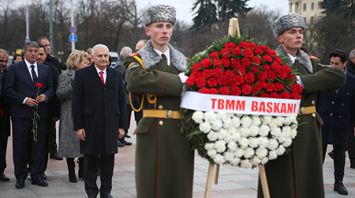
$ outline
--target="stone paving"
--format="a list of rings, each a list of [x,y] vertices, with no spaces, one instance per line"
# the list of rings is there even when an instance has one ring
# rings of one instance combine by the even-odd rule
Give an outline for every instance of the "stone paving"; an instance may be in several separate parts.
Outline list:
[[[4,173],[10,177],[10,182],[0,182],[0,198],[73,198],[86,197],[84,189],[84,185],[82,181],[74,184],[69,183],[65,161],[59,161],[50,159],[47,172],[49,187],[42,187],[31,185],[29,181],[26,181],[26,185],[24,189],[19,190],[15,189],[15,179],[13,171],[12,154],[12,138],[9,139],[7,159],[8,167]],[[257,180],[258,173],[257,169],[244,169],[225,166],[220,168],[219,184],[212,186],[211,198],[256,198]],[[113,188],[112,195],[116,198],[132,198],[136,197],[135,192],[134,167],[134,162],[135,144],[119,148],[119,153],[116,155],[113,182]],[[355,169],[349,169],[349,161],[347,158],[344,182],[349,192],[349,196],[343,196],[339,195],[332,190],[334,181],[333,174],[333,161],[327,156],[323,171],[324,173],[326,198],[337,198],[344,197],[355,198]],[[203,198],[204,192],[208,168],[208,162],[199,157],[196,152],[195,163],[193,198]],[[135,143],[135,137],[128,139]],[[132,126],[131,131],[136,126]]]

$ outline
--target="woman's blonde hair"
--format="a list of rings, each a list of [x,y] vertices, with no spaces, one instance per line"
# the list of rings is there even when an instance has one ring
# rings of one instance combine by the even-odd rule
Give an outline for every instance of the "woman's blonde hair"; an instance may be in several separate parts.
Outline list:
[[[73,50],[69,56],[66,63],[67,67],[67,69],[71,69],[76,70],[79,68],[79,64],[85,59],[83,58],[88,58],[88,54],[86,52],[79,50]]]

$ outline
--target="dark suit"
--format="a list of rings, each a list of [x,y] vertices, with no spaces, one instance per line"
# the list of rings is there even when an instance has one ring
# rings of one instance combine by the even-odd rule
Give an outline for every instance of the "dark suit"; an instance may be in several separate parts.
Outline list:
[[[38,107],[38,112],[40,119],[38,122],[38,138],[36,143],[33,139],[33,136],[31,131],[32,127],[32,117],[34,112],[34,108],[30,107],[23,103],[26,97],[35,98],[40,94],[45,94],[48,100],[54,95],[52,78],[48,67],[41,64],[37,64],[38,74],[38,82],[42,83],[43,87],[39,89],[39,93],[37,95],[37,88],[36,88],[24,60],[9,67],[8,71],[5,77],[4,88],[4,94],[8,97],[11,102],[11,115],[13,130],[13,154],[15,170],[15,175],[17,179],[23,179],[27,177],[28,171],[27,167],[29,163],[31,178],[34,179],[38,179],[41,173],[41,165],[43,160],[44,150],[44,141],[46,129],[46,125],[48,116],[48,109],[47,102],[40,103]]]
[[[2,86],[4,82],[4,76],[7,71],[6,69],[0,71],[0,175],[2,175],[3,174],[6,167],[6,151],[7,147],[8,137],[10,134],[10,125],[9,106],[9,102],[4,95],[2,91]]]
[[[345,85],[338,90],[323,92],[320,94],[317,106],[317,110],[321,117],[324,122],[324,125],[322,129],[323,147],[323,161],[325,156],[326,150],[328,144],[332,144],[334,148],[334,169],[335,181],[342,182],[344,174],[345,158],[345,152],[347,145],[349,133],[352,133],[354,124],[355,93],[355,76],[349,72],[347,72],[347,80]]]
[[[84,172],[85,188],[89,197],[98,195],[98,189],[96,183],[97,171],[100,167],[101,184],[100,195],[104,197],[111,192],[112,186],[112,180],[114,161],[114,154],[117,153],[117,145],[118,129],[126,127],[126,108],[124,96],[124,91],[121,76],[118,72],[111,68],[107,68],[107,78],[104,86],[101,81],[94,65],[89,66],[89,67],[76,71],[75,76],[72,106],[74,130],[85,129],[86,136],[86,140],[81,142],[81,151],[85,156],[85,168]]]

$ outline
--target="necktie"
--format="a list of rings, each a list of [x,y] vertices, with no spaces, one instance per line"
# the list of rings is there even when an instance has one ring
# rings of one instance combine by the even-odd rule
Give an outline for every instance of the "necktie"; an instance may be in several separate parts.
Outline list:
[[[161,54],[161,56],[162,60],[166,62],[167,64],[167,58],[165,54]]]
[[[31,65],[31,71],[32,79],[34,83],[38,82],[38,78],[34,69],[34,65]]]
[[[99,72],[101,81],[104,86],[105,84],[104,75],[103,77],[104,72],[102,71]]]

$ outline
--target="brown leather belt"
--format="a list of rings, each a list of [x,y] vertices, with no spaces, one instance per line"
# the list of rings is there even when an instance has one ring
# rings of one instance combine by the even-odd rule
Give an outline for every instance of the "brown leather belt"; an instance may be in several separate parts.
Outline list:
[[[316,107],[314,106],[309,106],[307,107],[300,107],[300,114],[304,115],[316,113]]]
[[[143,110],[143,117],[154,118],[164,118],[177,119],[181,119],[181,115],[179,111],[169,110],[164,110],[150,109],[148,110]]]

